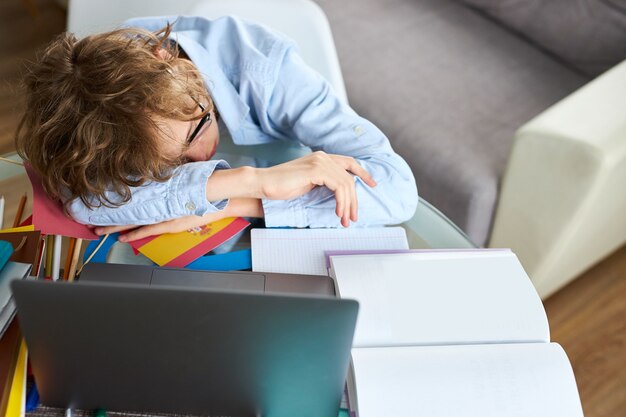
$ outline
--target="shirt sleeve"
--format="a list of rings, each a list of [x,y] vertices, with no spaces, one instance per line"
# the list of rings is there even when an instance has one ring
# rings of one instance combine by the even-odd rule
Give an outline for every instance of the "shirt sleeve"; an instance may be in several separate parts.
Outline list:
[[[392,148],[386,136],[372,123],[358,115],[334,93],[330,84],[304,62],[292,47],[286,51],[278,70],[275,84],[268,95],[267,118],[262,125],[267,129],[269,134],[289,140],[297,140],[315,151],[320,150],[328,153],[351,156],[374,178],[378,185],[371,188],[356,176],[355,183],[359,207],[358,220],[354,226],[384,225],[401,223],[411,218],[415,211],[418,199],[416,183],[410,167]],[[333,192],[325,187],[317,187],[299,198],[283,201],[262,200],[267,226],[318,227],[340,227],[340,220],[335,213],[336,204]]]
[[[209,178],[216,169],[226,169],[230,166],[223,159],[189,163],[176,167],[173,174],[169,180],[162,182],[152,182],[136,187],[131,187],[131,201],[117,207],[108,207],[103,205],[93,208],[88,208],[79,198],[70,202],[68,209],[71,216],[80,223],[103,226],[114,225],[142,225],[151,224],[189,215],[202,215],[221,210],[227,205],[228,199],[212,202],[206,200],[206,184]],[[120,201],[120,196],[113,192],[107,192],[107,196],[112,202]]]

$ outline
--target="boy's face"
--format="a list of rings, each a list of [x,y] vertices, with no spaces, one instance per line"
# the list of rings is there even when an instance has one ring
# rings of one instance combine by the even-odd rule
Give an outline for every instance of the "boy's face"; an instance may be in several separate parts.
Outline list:
[[[204,124],[189,146],[187,146],[188,140],[190,136],[200,121],[201,120],[185,121],[161,118],[155,115],[155,120],[165,134],[161,135],[161,139],[163,146],[163,150],[169,157],[177,157],[182,155],[183,159],[195,162],[198,161],[207,161],[215,154],[217,146],[219,142],[219,129],[215,119],[215,114],[211,110],[211,122]]]

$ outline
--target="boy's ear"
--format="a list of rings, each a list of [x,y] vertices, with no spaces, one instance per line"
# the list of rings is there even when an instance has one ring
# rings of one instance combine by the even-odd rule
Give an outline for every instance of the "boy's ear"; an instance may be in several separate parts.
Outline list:
[[[159,47],[155,49],[154,54],[156,57],[163,60],[167,60],[172,58],[172,55],[165,49]]]

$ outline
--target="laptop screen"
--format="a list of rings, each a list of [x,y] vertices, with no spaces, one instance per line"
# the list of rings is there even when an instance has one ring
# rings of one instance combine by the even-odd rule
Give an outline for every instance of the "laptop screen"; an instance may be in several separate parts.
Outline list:
[[[88,409],[103,408],[110,410],[165,412],[228,416],[271,416],[275,417],[316,416],[336,417],[346,376],[358,306],[355,301],[318,297],[201,290],[87,282],[72,283],[35,281],[14,281],[12,286],[35,377],[43,403],[52,406]]]

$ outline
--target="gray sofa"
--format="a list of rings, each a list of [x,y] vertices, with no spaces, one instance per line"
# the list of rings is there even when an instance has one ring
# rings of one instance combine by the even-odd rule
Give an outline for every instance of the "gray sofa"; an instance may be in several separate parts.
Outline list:
[[[394,147],[408,162],[413,169],[421,196],[432,203],[464,230],[480,246],[488,243],[498,200],[500,186],[511,151],[515,131],[526,122],[626,57],[626,0],[613,0],[315,0],[322,8],[330,21],[350,103],[355,110],[378,125],[389,137]]]
[[[265,24],[296,38],[306,61],[328,78],[341,97],[345,97],[344,79],[351,106],[385,130],[395,149],[407,159],[416,176],[420,193],[462,227],[478,245],[513,248],[542,298],[548,296],[626,241],[626,61],[618,63],[626,57],[626,0],[176,0],[70,0],[67,27],[80,36],[114,28],[127,18],[148,15],[199,15],[211,18],[233,14]],[[422,207],[408,223],[409,228],[431,225]],[[341,68],[335,57],[336,44]]]

